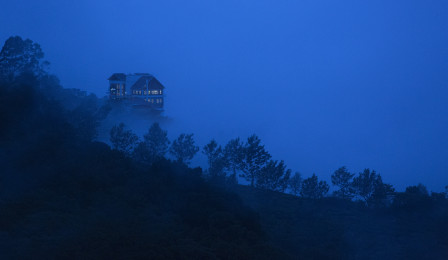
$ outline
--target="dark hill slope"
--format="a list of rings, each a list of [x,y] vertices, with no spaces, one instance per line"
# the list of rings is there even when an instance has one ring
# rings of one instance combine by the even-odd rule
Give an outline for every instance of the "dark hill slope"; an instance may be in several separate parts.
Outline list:
[[[71,112],[43,94],[41,89],[28,80],[0,86],[0,118],[2,123],[0,129],[0,259],[273,259],[285,258],[283,254],[268,244],[255,212],[243,204],[237,195],[209,184],[202,178],[200,169],[193,169],[164,160],[150,166],[136,163],[103,143],[92,141],[92,130],[96,125],[89,115],[95,110],[93,106]]]
[[[448,259],[448,209],[446,202],[421,209],[405,210],[394,207],[379,209],[367,209],[363,204],[330,198],[319,200],[309,200],[281,193],[255,189],[245,186],[238,186],[235,190],[245,203],[259,213],[261,225],[273,245],[294,256],[298,259]]]

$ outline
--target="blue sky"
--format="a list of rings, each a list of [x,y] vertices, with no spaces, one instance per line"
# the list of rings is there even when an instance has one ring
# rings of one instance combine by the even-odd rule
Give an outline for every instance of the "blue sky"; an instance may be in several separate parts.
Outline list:
[[[390,182],[400,189],[420,182],[439,192],[448,184],[448,12],[448,1],[333,1],[327,0],[291,1],[244,0],[234,1],[180,1],[176,0],[144,1],[32,1],[18,0],[3,2],[0,11],[0,40],[4,42],[10,35],[19,35],[40,43],[50,63],[52,71],[59,76],[64,86],[86,89],[101,97],[107,92],[107,76],[114,72],[151,72],[167,87],[166,114],[173,118],[173,126],[166,126],[173,135],[182,131],[193,132],[202,146],[213,137],[222,143],[237,136],[244,138],[253,133],[258,134],[275,159],[283,159],[293,171],[299,171],[306,177],[314,173],[328,181],[331,172],[343,165],[355,173],[367,167],[377,170],[386,182]]]

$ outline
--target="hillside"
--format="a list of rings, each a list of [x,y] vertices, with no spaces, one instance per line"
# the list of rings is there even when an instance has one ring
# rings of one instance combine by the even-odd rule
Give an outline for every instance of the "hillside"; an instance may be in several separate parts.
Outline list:
[[[62,88],[56,77],[37,69],[38,74],[27,69],[17,74],[0,75],[0,192],[0,259],[448,259],[448,201],[446,193],[429,193],[424,185],[410,186],[400,193],[389,184],[383,182],[380,174],[367,168],[356,176],[341,166],[332,176],[332,184],[339,188],[335,194],[328,194],[330,186],[315,175],[304,180],[299,173],[292,175],[283,160],[274,160],[257,135],[250,136],[245,143],[236,137],[222,147],[213,139],[201,149],[208,159],[208,169],[187,166],[200,148],[194,143],[193,134],[182,134],[172,141],[156,121],[141,138],[123,124],[114,124],[109,116],[112,108],[93,95],[84,95]],[[114,125],[110,131],[110,145],[98,141],[98,129],[105,131],[104,120]],[[237,181],[240,174],[251,186],[238,185]]]
[[[420,208],[406,209],[394,207],[378,209],[368,209],[361,203],[346,201],[334,198],[327,198],[319,200],[313,200],[301,198],[287,194],[250,188],[246,186],[238,186],[235,191],[242,199],[244,203],[248,205],[259,214],[261,226],[268,236],[273,245],[300,259],[448,259],[448,206],[446,201],[439,203],[432,203]]]

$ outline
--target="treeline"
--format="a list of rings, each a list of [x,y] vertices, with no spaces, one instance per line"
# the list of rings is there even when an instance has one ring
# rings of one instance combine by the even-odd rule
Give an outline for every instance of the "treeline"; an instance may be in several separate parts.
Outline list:
[[[446,192],[437,193],[435,192],[429,193],[423,184],[407,187],[405,192],[396,192],[392,185],[383,182],[381,175],[374,170],[366,169],[356,175],[348,171],[346,167],[339,167],[331,176],[331,183],[334,189],[333,193],[329,195],[330,186],[326,181],[320,180],[316,174],[304,179],[299,172],[294,173],[288,168],[283,160],[273,160],[271,156],[257,135],[252,135],[244,142],[240,138],[232,139],[224,146],[219,145],[216,141],[212,140],[202,148],[202,153],[207,156],[208,167],[206,171],[208,179],[223,183],[236,184],[239,177],[243,178],[253,187],[279,192],[284,192],[310,199],[318,199],[329,196],[347,200],[361,201],[369,207],[380,207],[389,206],[406,207],[418,200],[438,200],[446,198]],[[201,149],[196,145],[192,134],[181,134],[171,143],[167,136],[167,131],[162,129],[158,123],[154,123],[144,136],[142,140],[122,123],[113,127],[110,132],[110,141],[114,149],[121,151],[127,156],[137,161],[150,164],[159,160],[169,154],[179,163],[189,164],[193,158]]]
[[[329,194],[330,185],[313,174],[311,177],[303,179],[300,173],[292,174],[283,161],[273,160],[258,136],[252,135],[243,141],[238,138],[230,140],[223,146],[212,140],[201,148],[194,143],[193,134],[182,134],[171,142],[167,137],[167,131],[162,129],[158,123],[154,123],[141,140],[122,124],[113,127],[110,133],[112,147],[138,163],[146,165],[156,164],[165,157],[171,157],[180,164],[188,164],[197,153],[202,152],[207,158],[208,166],[201,178],[217,187],[225,187],[237,193],[243,200],[260,214],[260,224],[268,235],[272,244],[286,252],[294,259],[368,259],[386,258],[395,259],[446,259],[448,250],[448,225],[446,221],[448,214],[448,203],[446,192],[430,193],[424,185],[408,186],[404,192],[397,192],[390,184],[384,183],[380,174],[373,170],[367,169],[355,175],[342,166],[331,174],[333,193]],[[238,181],[238,177],[243,178],[249,185],[235,185]],[[163,146],[163,149],[150,149]]]
[[[265,147],[258,136],[252,135],[244,141],[239,138],[233,139],[223,146],[212,140],[201,149],[194,144],[193,134],[182,134],[171,143],[167,137],[167,133],[156,122],[141,139],[130,130],[126,129],[124,124],[120,124],[113,127],[110,133],[110,140],[114,149],[122,151],[125,155],[137,161],[149,164],[162,158],[168,153],[178,162],[188,164],[200,149],[207,156],[208,166],[207,172],[208,177],[216,181],[220,180],[229,183],[236,183],[239,177],[244,178],[253,187],[275,191],[289,193],[306,198],[318,199],[329,195],[330,185],[325,181],[319,180],[317,175],[305,178],[298,172],[292,173],[283,160],[274,160]],[[82,95],[74,90],[70,90],[62,88],[57,77],[46,72],[50,62],[43,60],[44,54],[39,44],[28,39],[24,40],[18,35],[7,39],[0,53],[0,82],[4,82],[8,86],[20,85],[22,89],[15,87],[4,91],[10,90],[23,97],[17,102],[3,96],[2,103],[6,109],[16,110],[17,114],[31,106],[32,89],[23,89],[23,86],[38,86],[41,100],[48,100],[54,108],[50,109],[54,111],[61,110],[56,106],[62,106],[65,110],[65,117],[72,127],[70,135],[89,141],[95,140],[97,136],[97,128],[102,120],[106,117],[111,108],[107,102],[102,104],[94,94]],[[384,183],[380,174],[373,170],[367,169],[356,175],[347,171],[344,166],[334,171],[331,177],[331,183],[334,189],[332,196],[349,200],[359,200],[370,206],[399,205],[406,204],[407,197],[412,197],[414,193],[439,199],[446,196],[448,189],[442,193],[428,193],[426,188],[422,185],[408,187],[404,193],[396,192],[391,184]],[[10,122],[18,119],[19,115],[8,118],[4,117],[2,121],[5,130]]]

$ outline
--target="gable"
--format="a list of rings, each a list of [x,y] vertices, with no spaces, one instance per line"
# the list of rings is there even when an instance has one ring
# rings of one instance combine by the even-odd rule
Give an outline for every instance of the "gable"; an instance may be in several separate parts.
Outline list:
[[[111,75],[108,79],[110,81],[126,81],[126,75],[123,73],[115,73]]]
[[[131,87],[131,91],[138,90],[144,90],[147,88],[146,85],[147,81],[149,84],[148,89],[158,89],[156,90],[164,89],[164,87],[156,78],[151,75],[145,76],[147,75],[140,77]]]

